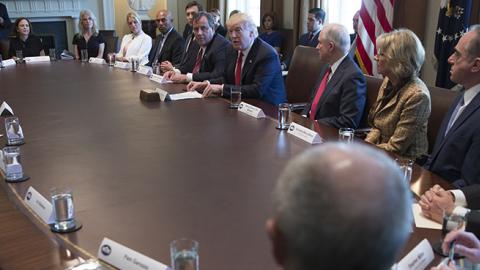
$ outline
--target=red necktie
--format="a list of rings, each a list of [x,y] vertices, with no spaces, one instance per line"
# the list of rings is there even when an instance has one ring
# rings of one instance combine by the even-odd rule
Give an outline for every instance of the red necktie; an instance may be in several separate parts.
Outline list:
[[[315,120],[315,116],[320,99],[323,93],[326,88],[328,80],[328,78],[331,72],[331,68],[329,68],[326,72],[316,92],[316,94],[312,103],[310,113],[310,119]]]
[[[203,56],[203,48],[200,48],[199,53],[198,51],[197,57],[195,61],[195,64],[193,69],[192,74],[194,74],[198,73],[200,69]]]
[[[310,42],[313,38],[313,32],[310,32],[309,37],[308,35],[308,39]]]
[[[242,67],[243,56],[243,52],[240,51],[238,56],[236,64],[235,77],[235,85],[241,85],[241,81]]]

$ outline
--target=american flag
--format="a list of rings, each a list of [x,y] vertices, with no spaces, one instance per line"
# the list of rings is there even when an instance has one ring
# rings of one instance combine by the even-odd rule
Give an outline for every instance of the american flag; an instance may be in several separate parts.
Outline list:
[[[378,75],[376,65],[374,62],[374,57],[377,53],[376,48],[376,38],[383,33],[392,31],[393,14],[394,0],[362,0],[362,2],[358,27],[358,35],[356,45],[355,56],[361,69],[362,69],[363,73],[376,76]]]

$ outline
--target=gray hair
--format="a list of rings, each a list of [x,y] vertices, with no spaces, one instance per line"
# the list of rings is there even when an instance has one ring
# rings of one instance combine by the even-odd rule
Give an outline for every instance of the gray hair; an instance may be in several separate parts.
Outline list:
[[[470,57],[480,57],[480,25],[478,24],[470,27],[470,31],[468,32],[474,32],[475,34],[474,38],[466,45],[466,49]]]
[[[425,59],[425,51],[421,42],[414,32],[408,29],[399,29],[391,32],[382,34],[377,38],[376,43],[378,52],[383,54],[386,58],[387,65],[393,75],[398,77],[400,79],[410,78],[414,76],[418,76]]]
[[[227,20],[226,24],[228,29],[237,24],[242,24],[246,30],[253,32],[254,36],[254,38],[258,37],[258,32],[257,27],[253,19],[249,14],[240,12],[233,15]]]
[[[408,236],[411,225],[411,194],[396,163],[384,153],[370,146],[358,144],[327,143],[308,150],[291,161],[287,166],[278,181],[273,193],[274,218],[283,237],[287,255],[285,269],[334,269],[338,270],[349,269],[388,269],[393,264],[397,252],[403,245]]]
[[[350,37],[348,31],[346,27],[340,24],[333,23],[325,26],[322,30],[323,33],[324,31],[324,38],[334,43],[336,47],[337,47],[341,50],[344,55],[347,54],[350,48]]]
[[[88,30],[83,27],[82,20],[83,16],[89,16],[92,20],[93,21],[92,32],[95,35],[99,34],[98,33],[97,25],[97,21],[96,17],[91,10],[87,9],[83,10],[81,10],[79,16],[79,21],[78,25],[80,32],[82,35],[86,33]]]

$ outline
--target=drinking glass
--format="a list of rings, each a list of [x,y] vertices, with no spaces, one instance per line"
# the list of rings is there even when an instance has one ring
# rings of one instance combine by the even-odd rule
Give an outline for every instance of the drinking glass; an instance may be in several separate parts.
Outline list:
[[[410,184],[412,175],[414,161],[410,159],[397,158],[396,161],[398,164],[404,176],[404,180],[408,186]]]
[[[171,270],[199,270],[199,261],[198,248],[199,244],[197,241],[189,239],[181,239],[172,241],[170,245],[171,261]]]
[[[16,50],[16,58],[17,58],[16,62],[19,63],[23,63],[24,59],[23,58],[23,51],[21,50]]]
[[[287,130],[289,128],[291,121],[291,105],[287,103],[282,103],[278,105],[278,124],[277,129],[283,130]]]
[[[64,187],[56,187],[51,189],[51,200],[55,217],[54,229],[59,232],[67,232],[72,230],[76,227],[74,206],[72,192],[70,188]]]
[[[19,118],[15,116],[11,116],[13,117],[9,117],[5,118],[5,127],[7,140],[7,144],[10,145],[20,145],[24,143],[24,138],[22,129],[20,125]]]
[[[444,254],[442,248],[442,244],[445,237],[448,233],[452,231],[461,229],[463,226],[465,222],[465,217],[454,213],[448,213],[445,211],[443,211],[443,218],[441,234],[441,240],[433,245],[433,250],[438,254],[442,256],[446,257],[450,254]]]
[[[354,134],[354,129],[350,128],[340,128],[339,131],[339,140],[347,143],[351,143],[353,142]]]
[[[113,53],[109,53],[108,52],[107,57],[108,66],[114,66],[115,62],[115,54]]]
[[[81,52],[81,62],[88,62],[88,50],[86,49],[82,49]]]
[[[57,57],[56,59],[56,52],[55,48],[50,48],[49,51],[49,56],[51,61],[56,61]]]
[[[230,97],[230,108],[233,109],[238,109],[239,106],[241,102],[241,97],[242,93],[240,88],[238,87],[233,87],[231,88]]]
[[[3,160],[5,167],[5,178],[6,180],[11,182],[16,181],[20,181],[24,178],[22,166],[20,160],[20,148],[16,146],[7,146],[2,149],[3,155]]]

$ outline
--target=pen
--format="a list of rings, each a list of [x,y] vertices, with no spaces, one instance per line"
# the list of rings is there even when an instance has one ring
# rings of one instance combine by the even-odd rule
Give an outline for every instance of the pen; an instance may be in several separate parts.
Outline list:
[[[450,244],[449,254],[448,259],[448,263],[452,262],[454,260],[455,248],[455,240],[453,240]]]

